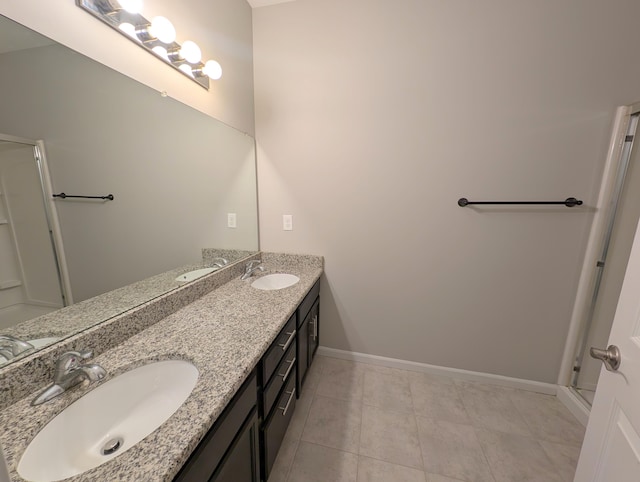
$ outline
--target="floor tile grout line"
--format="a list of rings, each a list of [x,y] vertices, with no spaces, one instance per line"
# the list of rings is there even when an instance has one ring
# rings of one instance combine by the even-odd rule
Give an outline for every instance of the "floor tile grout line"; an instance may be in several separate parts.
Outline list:
[[[470,423],[471,426],[474,426],[473,421],[473,419],[470,414],[464,402],[462,391],[461,387],[454,383],[453,384],[454,390],[461,404],[465,414]]]
[[[329,449],[357,456],[358,459],[363,458],[367,458],[371,459],[388,464],[415,470],[421,472],[429,473],[424,468],[420,468],[413,466],[401,463],[396,462],[392,462],[374,456],[363,454],[355,453],[351,451],[337,448],[322,444],[317,442],[313,442],[302,440],[299,442],[304,442],[305,444],[312,445]],[[445,475],[443,474],[435,474],[438,475]],[[459,480],[454,478],[453,478],[455,480]]]
[[[561,469],[547,453],[547,452],[539,439],[535,439],[535,441],[540,448],[543,454],[547,459],[549,463],[549,466],[554,468],[555,470],[556,475]]]
[[[504,430],[500,430],[479,421],[474,423],[474,418],[470,416],[470,412],[468,408],[468,401],[465,400],[464,393],[461,393],[461,399],[466,412],[471,422],[471,424],[474,428],[490,430],[490,431],[516,435],[532,438],[535,436],[534,435],[530,425],[527,421],[525,416],[523,416],[521,412],[511,398],[510,394],[506,394],[506,401],[510,404],[517,415],[524,423],[524,428],[527,433],[523,433],[512,429],[512,423],[501,416],[508,424],[509,428]],[[492,385],[485,384],[482,386],[487,386],[492,387]]]
[[[304,421],[302,425],[302,430],[300,434],[299,440],[302,440],[311,411],[313,405],[317,398],[315,394],[313,395],[312,395],[308,410],[304,417]]]
[[[309,441],[300,439],[299,443],[300,442],[317,446],[332,450],[333,450],[354,455],[359,457],[360,455],[359,453],[348,450],[342,449],[343,448],[338,448],[328,445],[326,445],[322,443]]]
[[[477,428],[474,426],[472,426],[475,435],[477,440],[486,463],[490,474],[493,479],[493,480],[497,482],[498,480],[495,475],[492,465],[490,462],[479,436],[478,435]]]
[[[285,474],[285,482],[288,482],[290,477],[293,466],[298,450],[300,443],[300,439],[295,439],[295,449],[293,453],[293,455],[290,462],[289,461],[288,467]]]
[[[524,420],[527,427],[531,435],[528,437],[539,442],[542,441],[553,443],[558,443],[562,445],[573,446],[581,446],[582,442],[579,444],[575,443],[571,443],[566,440],[562,442],[558,442],[557,439],[553,439],[550,437],[545,438],[544,434],[540,434],[534,428],[533,423],[529,421],[528,413],[523,412],[523,410],[519,408],[517,403],[513,400],[512,393],[509,397],[518,412]],[[550,395],[550,401],[554,399],[557,401],[557,397]],[[536,394],[539,395],[546,395],[544,394]]]
[[[415,413],[414,410],[410,410],[406,411],[400,410],[397,409],[384,406],[377,405],[373,403],[363,401],[363,406],[371,407],[372,408],[376,408],[387,411],[392,412],[397,414],[412,415]]]
[[[529,417],[524,413],[522,411],[518,406],[518,404],[514,402],[512,395],[511,393],[508,397],[511,402],[524,421],[527,427],[528,428],[532,438],[537,439],[534,434],[536,433],[533,428],[530,421],[529,422]]]
[[[307,423],[311,408],[316,397],[317,388],[319,387],[317,383],[312,391],[310,405],[302,426],[302,430],[299,437],[294,438],[295,442],[295,449],[292,457],[287,469],[285,478],[285,482],[288,482],[290,478],[293,466],[300,444],[302,440],[302,436]],[[319,372],[318,376],[321,376],[324,370],[324,368],[321,363],[319,367]]]
[[[417,416],[414,411],[414,413],[412,414],[416,429],[416,432],[418,440],[418,444],[420,448],[420,459],[422,467],[423,472],[426,472],[426,465],[424,459],[422,444],[421,440],[420,431],[418,424]],[[426,480],[426,476],[425,474],[425,478]]]
[[[366,380],[366,370],[364,375],[363,373],[362,390],[362,396],[360,400],[360,430],[358,444],[358,462],[356,474],[356,482],[357,480],[360,464],[360,457],[365,456],[361,453],[362,447],[362,434],[364,427],[364,411],[365,407],[364,398],[364,391]]]
[[[426,475],[430,474],[433,475],[439,475],[446,476],[443,474],[435,474],[431,472],[427,472],[427,470],[404,464],[396,462],[389,462],[388,460],[384,460],[373,456],[361,454],[357,456],[360,458],[368,458],[376,461],[395,466],[413,470],[415,471],[422,472]],[[465,481],[451,477],[448,477],[457,482],[465,482]],[[398,482],[397,480],[392,482]]]
[[[359,458],[362,454],[361,455],[362,441],[362,434],[364,426],[364,407],[365,409],[364,396],[363,396],[362,396],[360,400],[360,429],[358,443],[358,454]],[[364,395],[364,385],[365,381],[363,375],[363,381],[362,386],[363,394]]]
[[[413,410],[413,417],[416,424],[417,434],[418,438],[418,442],[420,449],[420,456],[423,469],[423,472],[425,476],[425,481],[428,481],[426,470],[426,464],[425,464],[423,448],[421,439],[420,430],[418,423],[418,415],[416,412],[414,401],[414,393],[413,384],[409,381],[409,391],[411,399],[411,402]]]

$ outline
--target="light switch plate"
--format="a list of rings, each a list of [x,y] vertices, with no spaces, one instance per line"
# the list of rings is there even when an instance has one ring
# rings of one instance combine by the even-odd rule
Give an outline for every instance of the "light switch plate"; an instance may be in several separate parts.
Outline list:
[[[290,215],[285,214],[284,216],[283,214],[283,230],[288,231],[294,230],[293,229],[293,222],[292,215],[288,214]]]

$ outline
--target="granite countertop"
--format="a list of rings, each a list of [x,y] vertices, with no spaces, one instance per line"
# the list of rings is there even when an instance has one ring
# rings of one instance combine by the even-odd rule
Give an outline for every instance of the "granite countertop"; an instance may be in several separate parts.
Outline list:
[[[68,480],[125,481],[171,481],[251,372],[308,291],[322,274],[324,260],[320,257],[262,253],[265,271],[246,281],[235,278],[110,350],[91,360],[105,368],[109,374],[105,381],[121,373],[153,361],[171,359],[182,359],[192,362],[200,372],[197,384],[185,403],[159,428],[135,446],[106,463]],[[28,444],[47,423],[68,405],[99,385],[73,387],[55,400],[34,408],[30,404],[35,392],[0,412],[0,441],[13,481],[22,481],[16,470],[19,459]],[[262,291],[249,286],[256,277],[278,272],[291,273],[300,277],[300,282],[282,290]]]
[[[79,302],[29,320],[24,321],[14,326],[4,328],[2,332],[23,339],[49,337],[64,337],[113,317],[132,308],[140,305],[175,289],[182,284],[174,279],[180,275],[191,271],[212,266],[214,259],[222,257],[233,263],[256,253],[249,251],[208,248],[203,248],[202,253],[203,262],[188,264],[147,278]]]

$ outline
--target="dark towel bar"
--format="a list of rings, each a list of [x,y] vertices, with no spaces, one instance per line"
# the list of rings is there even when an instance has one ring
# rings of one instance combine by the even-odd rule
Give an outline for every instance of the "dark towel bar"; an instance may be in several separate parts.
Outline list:
[[[572,207],[582,205],[584,202],[573,197],[569,197],[564,201],[470,201],[466,198],[460,198],[457,203],[461,208],[469,205],[564,205],[567,207]]]
[[[112,200],[114,200],[114,196],[113,194],[109,194],[105,196],[92,196],[72,195],[68,195],[63,192],[59,194],[53,194],[54,198],[58,197],[62,199],[71,198],[95,199]]]

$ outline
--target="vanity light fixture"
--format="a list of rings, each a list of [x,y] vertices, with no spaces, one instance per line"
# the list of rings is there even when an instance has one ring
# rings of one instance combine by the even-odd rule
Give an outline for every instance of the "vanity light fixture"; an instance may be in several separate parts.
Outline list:
[[[209,90],[209,79],[218,80],[222,75],[222,69],[219,63],[213,60],[202,62],[202,52],[195,42],[188,40],[179,45],[176,41],[176,31],[173,25],[167,18],[158,16],[149,21],[141,13],[143,5],[143,0],[76,0],[77,5],[130,39],[203,87]]]

